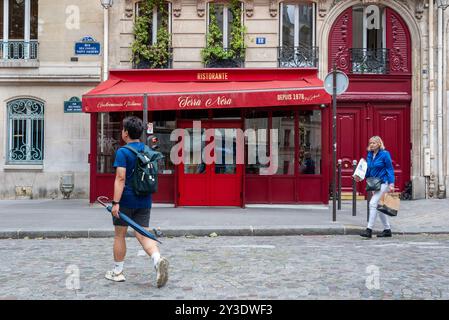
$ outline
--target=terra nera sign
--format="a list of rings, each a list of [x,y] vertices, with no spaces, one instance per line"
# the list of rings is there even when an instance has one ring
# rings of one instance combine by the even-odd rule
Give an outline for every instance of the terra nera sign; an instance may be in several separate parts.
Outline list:
[[[75,55],[99,55],[101,47],[99,42],[98,42],[93,38],[89,36],[87,36],[82,38],[80,42],[76,42],[75,45]]]

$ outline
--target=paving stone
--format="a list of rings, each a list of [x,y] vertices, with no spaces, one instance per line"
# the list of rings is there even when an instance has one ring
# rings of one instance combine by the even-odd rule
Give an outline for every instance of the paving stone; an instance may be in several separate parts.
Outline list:
[[[85,239],[0,240],[0,274],[4,275],[0,292],[0,299],[221,299],[387,299],[449,299],[449,278],[446,271],[449,258],[449,235],[409,235],[405,236],[395,236],[387,241],[375,239],[364,241],[357,236],[259,237],[202,237],[194,239],[180,238],[166,239],[161,247],[162,254],[170,260],[170,276],[166,287],[159,289],[155,287],[155,273],[149,258],[136,255],[142,249],[134,238],[127,239],[128,252],[125,264],[126,283],[114,283],[104,279],[104,272],[112,267],[112,239],[91,238]],[[366,287],[370,282],[375,288]],[[80,287],[75,291],[77,282]]]

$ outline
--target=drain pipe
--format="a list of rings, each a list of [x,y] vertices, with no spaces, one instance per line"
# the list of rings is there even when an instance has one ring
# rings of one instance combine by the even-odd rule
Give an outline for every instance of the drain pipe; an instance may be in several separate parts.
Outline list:
[[[435,145],[434,141],[435,135],[435,94],[434,65],[434,41],[433,37],[434,31],[434,0],[429,0],[429,28],[428,32],[429,38],[429,58],[428,62],[429,66],[429,129],[429,136],[430,160],[430,173],[428,193],[428,198],[433,198],[436,190],[435,185],[434,172],[435,150]]]
[[[443,153],[443,10],[440,6],[438,9],[438,28],[437,32],[438,42],[438,70],[437,79],[438,83],[437,98],[437,126],[438,134],[437,132],[438,155],[438,198],[443,199],[445,196],[445,185],[443,167],[444,156]]]

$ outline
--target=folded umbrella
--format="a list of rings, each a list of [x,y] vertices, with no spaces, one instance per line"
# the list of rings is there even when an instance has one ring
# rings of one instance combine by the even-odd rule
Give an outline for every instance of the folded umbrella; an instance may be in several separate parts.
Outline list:
[[[144,236],[149,238],[160,243],[162,243],[156,237],[156,236],[138,224],[126,215],[123,213],[119,211],[119,216],[121,220],[122,220],[131,227],[137,232]],[[97,201],[102,205],[110,212],[112,212],[112,206],[108,206],[104,201],[108,202],[109,200],[107,197],[101,196],[97,198]]]

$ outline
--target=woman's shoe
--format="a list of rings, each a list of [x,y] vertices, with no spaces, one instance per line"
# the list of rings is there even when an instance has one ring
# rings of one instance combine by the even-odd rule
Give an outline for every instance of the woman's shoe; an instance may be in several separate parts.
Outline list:
[[[383,230],[384,231],[376,236],[378,237],[392,237],[392,234],[391,229],[387,229]]]
[[[367,229],[363,231],[360,235],[361,237],[372,238],[372,229],[368,228]]]

